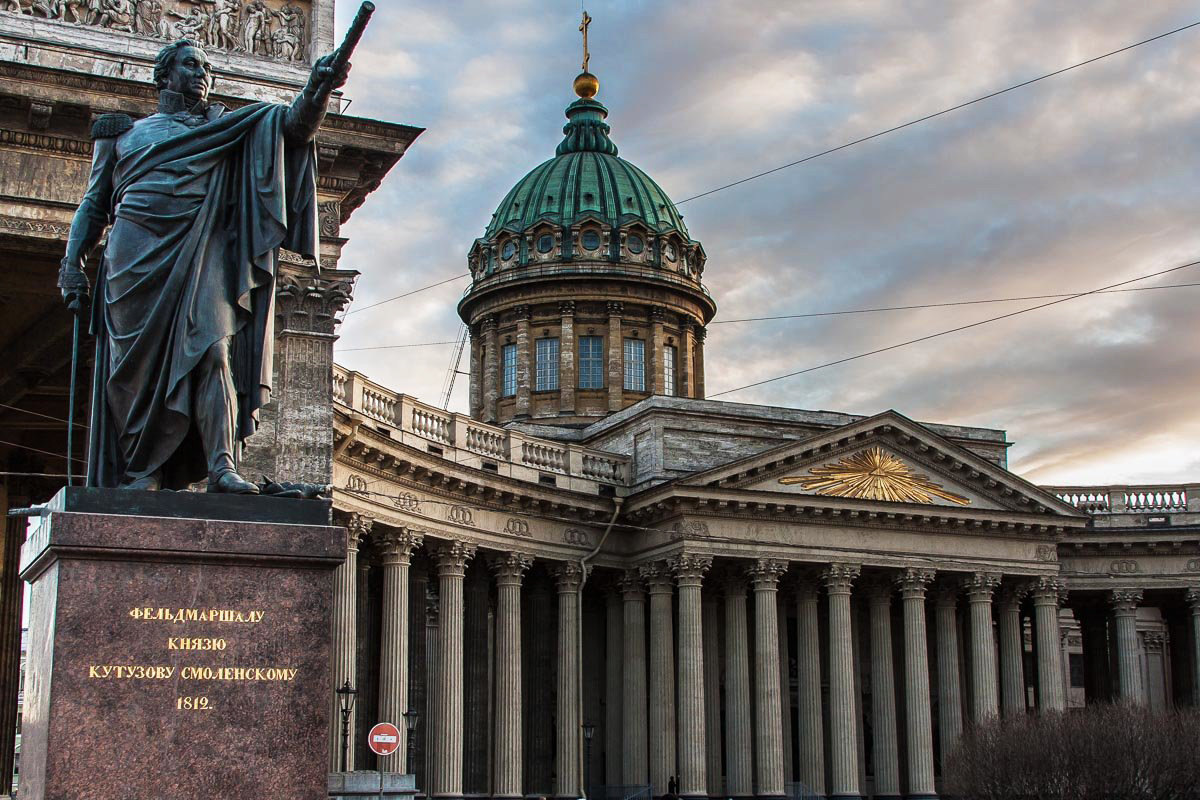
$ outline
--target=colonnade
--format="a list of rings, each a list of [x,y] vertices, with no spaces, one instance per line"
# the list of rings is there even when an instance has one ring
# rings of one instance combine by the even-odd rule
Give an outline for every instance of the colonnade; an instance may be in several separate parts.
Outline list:
[[[953,750],[966,722],[1026,713],[1033,684],[1033,708],[1059,711],[1067,705],[1058,614],[1065,590],[1058,577],[1005,576],[992,572],[940,574],[922,565],[880,570],[855,563],[803,564],[774,559],[718,560],[706,555],[682,554],[618,572],[605,569],[588,581],[579,563],[546,561],[541,586],[551,579],[558,592],[553,681],[553,795],[579,797],[585,783],[580,691],[602,694],[601,735],[594,744],[601,752],[591,784],[649,786],[653,796],[664,795],[673,776],[683,797],[782,797],[793,780],[822,797],[936,797],[935,767]],[[429,696],[427,793],[448,799],[463,796],[464,711],[463,582],[470,561],[484,558],[496,589],[491,605],[490,721],[490,796],[514,799],[528,794],[525,710],[529,689],[522,677],[522,587],[535,558],[521,553],[480,553],[467,541],[432,541],[416,531],[382,529],[371,534],[383,582],[378,708],[381,719],[400,719],[407,706],[409,655],[408,571],[413,550],[424,545],[438,591],[426,686]],[[1120,697],[1142,697],[1133,620],[1140,594],[1136,589],[1110,592],[1112,644]],[[342,569],[336,580],[335,678],[354,673],[348,605],[354,571]],[[586,583],[597,608],[592,645],[583,645],[582,587]],[[581,688],[581,659],[594,659],[603,647],[603,680]],[[1034,675],[1025,676],[1025,610],[1032,610]],[[1200,637],[1199,588],[1188,594],[1195,633]],[[370,521],[359,517],[350,527],[353,544],[371,531]],[[794,694],[790,658],[795,660]]]

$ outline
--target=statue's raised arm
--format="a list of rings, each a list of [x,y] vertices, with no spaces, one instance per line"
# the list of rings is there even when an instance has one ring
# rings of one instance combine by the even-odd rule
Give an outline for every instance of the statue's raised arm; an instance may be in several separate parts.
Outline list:
[[[315,62],[307,85],[294,102],[285,121],[285,127],[290,142],[307,142],[313,139],[326,113],[332,92],[345,84],[351,67],[350,58],[359,41],[375,9],[374,3],[363,1],[340,47],[334,52],[319,59]]]

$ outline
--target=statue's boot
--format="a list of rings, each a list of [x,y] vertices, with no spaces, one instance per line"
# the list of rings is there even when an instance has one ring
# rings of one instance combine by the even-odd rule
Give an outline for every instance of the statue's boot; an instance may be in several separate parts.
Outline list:
[[[131,482],[120,486],[121,489],[146,491],[157,491],[161,489],[161,473],[155,472]]]
[[[243,478],[235,472],[227,471],[214,478],[210,478],[207,489],[208,493],[253,494],[260,494],[259,487]]]

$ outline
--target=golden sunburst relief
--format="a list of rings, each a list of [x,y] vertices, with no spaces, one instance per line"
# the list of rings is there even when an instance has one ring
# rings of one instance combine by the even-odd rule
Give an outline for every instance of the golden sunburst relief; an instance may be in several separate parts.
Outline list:
[[[801,484],[804,489],[823,495],[887,501],[932,504],[935,497],[960,505],[970,505],[970,499],[944,490],[926,475],[915,473],[902,460],[878,447],[872,447],[841,459],[836,463],[810,468],[811,477],[784,477],[778,482],[787,485]]]

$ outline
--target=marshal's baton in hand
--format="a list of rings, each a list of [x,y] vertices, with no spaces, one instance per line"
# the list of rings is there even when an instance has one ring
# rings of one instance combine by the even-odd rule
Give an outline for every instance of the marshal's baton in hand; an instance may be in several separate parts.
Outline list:
[[[344,38],[342,43],[335,52],[333,62],[329,65],[336,76],[349,62],[350,58],[358,44],[376,8],[375,3],[365,0],[361,5]]]

